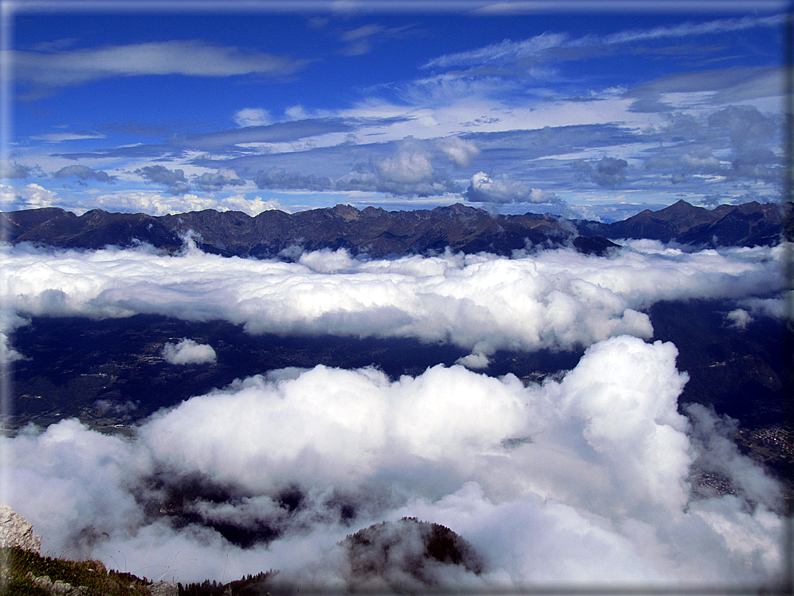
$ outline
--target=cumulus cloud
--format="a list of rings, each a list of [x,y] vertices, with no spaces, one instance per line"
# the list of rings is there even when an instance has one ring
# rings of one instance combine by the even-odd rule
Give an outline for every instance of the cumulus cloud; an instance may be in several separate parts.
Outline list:
[[[732,157],[730,176],[773,181],[777,181],[781,173],[781,163],[770,147],[775,147],[779,142],[780,132],[783,128],[778,118],[760,113],[756,108],[749,106],[729,106],[710,115],[708,119],[709,128],[725,131],[729,135]]]
[[[243,186],[247,183],[238,177],[234,171],[219,171],[214,174],[207,172],[199,176],[192,177],[192,181],[196,188],[202,191],[217,191],[227,186]]]
[[[738,422],[727,416],[718,416],[713,409],[696,403],[686,404],[684,409],[691,422],[690,438],[696,447],[695,451],[698,455],[695,464],[699,471],[713,473],[730,480],[731,490],[757,502],[763,503],[770,508],[780,508],[783,496],[781,487],[766,475],[762,469],[752,464],[751,460],[742,456],[732,437],[739,431]]]
[[[467,167],[473,158],[477,156],[480,152],[478,147],[474,142],[456,137],[447,137],[440,140],[436,143],[438,147],[447,157],[451,161],[456,165],[460,167]]]
[[[225,198],[218,202],[213,208],[220,211],[240,211],[251,216],[255,216],[265,211],[272,210],[278,210],[287,211],[277,199],[273,199],[265,200],[258,196],[250,199],[242,195],[234,195]]]
[[[741,329],[745,329],[749,323],[753,321],[753,318],[747,310],[739,308],[740,309],[735,309],[726,314],[726,318],[728,321],[730,326]]]
[[[776,151],[780,145],[780,133],[782,126],[779,115],[763,113],[753,106],[736,106],[732,105],[698,117],[676,113],[669,116],[667,125],[660,130],[661,135],[668,140],[664,145],[647,150],[651,155],[644,162],[645,169],[662,171],[671,174],[673,182],[685,182],[687,174],[699,174],[722,177],[729,182],[744,178],[769,183],[778,183],[782,174],[782,162]]]
[[[60,202],[58,195],[54,192],[46,189],[38,184],[32,183],[22,188],[16,188],[6,185],[0,185],[0,199],[2,200],[3,210],[7,211],[27,209],[36,209],[57,206]]]
[[[477,369],[486,368],[489,364],[489,359],[487,355],[480,353],[473,353],[458,359],[456,363],[464,366],[470,369]]]
[[[417,142],[410,138],[401,142],[392,155],[356,164],[350,172],[336,179],[327,177],[288,171],[275,166],[266,171],[260,171],[254,179],[258,187],[264,189],[284,189],[352,191],[365,191],[387,193],[395,196],[410,197],[420,197],[437,196],[460,191],[458,185],[450,178],[445,170],[437,168],[433,163],[433,156]],[[462,149],[457,157],[462,158],[466,150]]]
[[[162,351],[163,359],[170,364],[179,365],[196,364],[215,363],[217,357],[215,351],[210,345],[204,344],[199,344],[193,340],[186,338],[175,344],[170,342],[165,344]]]
[[[9,179],[23,179],[28,177],[34,169],[32,167],[21,165],[15,162],[11,162],[6,159],[0,159],[0,178]]]
[[[282,168],[274,166],[267,171],[260,171],[255,178],[255,182],[260,189],[294,189],[319,191],[324,190],[331,190],[336,187],[330,178],[312,175],[303,175],[296,172],[288,172]]]
[[[175,195],[183,194],[191,190],[185,177],[184,170],[180,169],[172,170],[160,165],[147,166],[135,171],[140,175],[148,182],[168,186],[168,193]]]
[[[768,316],[783,319],[790,315],[789,305],[793,303],[794,297],[791,289],[774,297],[751,297],[738,301],[743,308],[742,310],[747,310],[749,315]]]
[[[588,161],[580,161],[572,163],[573,167],[581,171],[594,182],[600,186],[604,187],[613,188],[625,181],[625,171],[628,165],[626,160],[609,157],[603,157],[596,165],[594,169]]]
[[[181,169],[171,170],[159,165],[147,166],[135,171],[148,182],[168,186],[167,192],[172,195],[181,195],[190,191],[190,186],[183,170]],[[191,181],[197,190],[208,192],[217,191],[229,186],[243,186],[247,183],[238,177],[233,170],[220,170],[214,173],[206,172],[200,175],[191,176]]]
[[[0,311],[0,362],[10,363],[16,360],[21,360],[26,357],[13,348],[9,339],[9,335],[15,328],[26,325],[29,321],[8,310],[4,309]]]
[[[724,249],[687,253],[650,241],[633,241],[609,260],[579,254],[572,250],[556,250],[513,259],[491,255],[448,254],[430,258],[414,256],[391,260],[355,260],[345,251],[308,253],[296,263],[218,257],[193,249],[180,256],[161,256],[149,250],[104,250],[88,253],[40,250],[20,245],[0,254],[0,266],[5,277],[4,296],[7,306],[22,313],[45,314],[57,306],[58,312],[101,317],[128,316],[137,313],[159,313],[189,320],[219,319],[241,324],[251,333],[308,334],[336,334],[364,337],[412,337],[431,342],[448,341],[486,356],[499,349],[572,348],[624,333],[651,338],[653,331],[647,315],[639,312],[657,301],[703,297],[743,298],[781,290],[782,247]]]
[[[115,180],[115,177],[112,177],[105,172],[100,170],[94,170],[86,166],[78,165],[72,165],[61,168],[53,174],[53,178],[61,178],[76,177],[80,180],[85,180],[94,179],[101,182],[111,182]]]
[[[359,164],[352,172],[337,180],[336,188],[340,190],[358,190],[382,192],[398,196],[415,196],[422,197],[442,195],[459,191],[457,184],[449,178],[445,170],[436,168],[432,163],[432,156],[415,140],[408,138],[400,143],[393,155],[364,164]]]
[[[235,113],[234,118],[236,124],[241,127],[258,126],[266,125],[271,123],[272,119],[268,111],[262,108],[246,108],[240,110]]]
[[[470,202],[493,203],[556,203],[560,201],[553,192],[532,188],[519,181],[511,181],[504,175],[499,179],[495,180],[483,172],[479,172],[471,178],[470,184],[464,195]]]
[[[163,196],[160,192],[142,191],[122,191],[108,194],[102,194],[92,198],[90,202],[91,206],[108,210],[122,212],[145,213],[158,216],[213,208],[217,206],[217,201],[207,198],[201,198],[194,194],[170,195]]]
[[[403,183],[410,184],[420,182],[431,178],[433,174],[433,168],[426,155],[418,151],[400,151],[396,156],[379,161],[375,165],[377,172],[386,180],[398,183]]]
[[[188,401],[145,422],[131,439],[101,435],[70,419],[41,431],[30,427],[14,438],[0,439],[11,455],[9,504],[28,519],[44,537],[43,551],[101,558],[108,566],[186,581],[232,578],[276,567],[306,586],[341,585],[334,544],[370,523],[410,516],[443,524],[467,539],[487,562],[484,574],[467,578],[481,589],[513,589],[542,584],[570,585],[731,586],[774,582],[782,560],[778,540],[783,524],[773,509],[780,490],[753,462],[722,442],[728,423],[705,410],[693,410],[691,422],[677,411],[677,398],[687,378],[675,368],[675,346],[619,336],[594,345],[562,380],[526,386],[511,374],[498,380],[458,367],[432,367],[419,376],[390,380],[376,369],[342,370],[324,367],[249,378]],[[691,490],[690,472],[695,462],[752,491],[745,495],[705,496]]]
[[[264,211],[274,209],[284,209],[277,199],[265,200],[258,196],[251,198],[241,194],[228,196],[222,199],[203,197],[189,193],[178,195],[164,195],[158,192],[146,191],[122,191],[109,194],[104,194],[93,197],[89,203],[85,203],[86,208],[101,208],[112,211],[138,213],[145,213],[157,216],[213,209],[219,211],[238,211],[254,216]]]

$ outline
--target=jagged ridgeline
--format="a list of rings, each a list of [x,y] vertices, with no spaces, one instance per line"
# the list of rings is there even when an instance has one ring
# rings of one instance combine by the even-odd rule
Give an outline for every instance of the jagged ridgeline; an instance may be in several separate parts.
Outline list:
[[[3,213],[8,243],[24,242],[66,248],[98,249],[108,245],[127,247],[143,242],[169,252],[177,252],[184,244],[185,234],[192,230],[198,247],[208,253],[259,258],[294,257],[304,251],[346,248],[352,255],[367,254],[374,258],[442,252],[448,247],[455,252],[474,253],[483,251],[503,255],[532,246],[555,248],[572,245],[580,252],[603,255],[608,248],[615,246],[610,239],[627,238],[644,238],[706,247],[772,245],[779,242],[783,218],[777,204],[752,202],[739,205],[722,205],[712,210],[696,207],[682,200],[657,212],[646,210],[621,222],[609,223],[565,219],[549,215],[492,215],[485,211],[458,204],[426,210],[388,212],[380,208],[368,207],[362,210],[346,205],[289,214],[278,210],[266,211],[254,217],[238,212],[219,212],[212,210],[156,217],[144,214],[109,213],[101,210],[92,210],[80,216],[57,208],[50,208]]]

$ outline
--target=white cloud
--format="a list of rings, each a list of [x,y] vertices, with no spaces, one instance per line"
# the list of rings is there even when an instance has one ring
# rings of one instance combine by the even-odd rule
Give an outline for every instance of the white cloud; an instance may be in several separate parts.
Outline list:
[[[121,191],[110,193],[106,193],[91,198],[90,203],[92,207],[101,208],[107,210],[123,212],[145,213],[157,216],[195,211],[214,208],[218,204],[215,200],[188,193],[180,195],[163,194],[155,191]]]
[[[267,201],[258,196],[251,199],[241,194],[233,195],[220,199],[208,197],[201,197],[195,194],[188,193],[181,195],[164,194],[154,191],[121,191],[112,193],[105,193],[91,198],[90,207],[122,212],[143,213],[158,216],[210,209],[221,211],[240,211],[253,216],[270,209],[283,209],[278,200],[274,199]]]
[[[238,48],[211,45],[197,40],[172,40],[117,46],[63,51],[55,53],[43,53],[12,51],[12,58],[15,68],[15,75],[18,79],[39,85],[58,86],[80,84],[93,80],[123,76],[180,74],[188,76],[211,77],[222,77],[255,73],[271,75],[288,74],[300,69],[305,63],[293,59],[256,52],[241,52]]]
[[[411,516],[444,524],[470,541],[489,563],[482,578],[469,577],[480,589],[585,583],[592,585],[752,585],[773,580],[781,564],[781,519],[766,506],[780,497],[780,489],[754,463],[724,441],[726,424],[704,410],[693,412],[694,427],[678,412],[676,399],[687,377],[675,369],[676,348],[672,345],[619,336],[594,345],[563,381],[527,386],[511,375],[498,380],[459,367],[434,367],[419,376],[392,381],[373,368],[348,371],[323,367],[244,379],[154,416],[130,439],[101,435],[70,419],[37,434],[31,427],[15,438],[0,439],[11,456],[9,504],[28,519],[44,538],[43,550],[99,558],[109,566],[120,567],[119,552],[126,570],[190,581],[230,578],[275,568],[306,583],[336,581],[332,546],[347,534],[376,521]],[[693,500],[687,480],[694,461],[727,474],[728,481],[753,488],[747,498],[731,495]],[[272,541],[243,549],[226,542],[212,524],[250,530],[269,528]],[[284,490],[300,490],[301,504],[291,511],[278,501]],[[342,522],[340,502],[353,510],[352,526]],[[180,523],[180,515],[189,515],[193,524]]]
[[[438,140],[437,145],[448,158],[456,165],[460,167],[466,167],[470,164],[471,160],[479,154],[479,148],[472,141],[461,139],[458,137],[448,137]]]
[[[465,194],[466,198],[470,201],[480,203],[553,203],[560,201],[553,192],[532,188],[519,181],[511,181],[504,175],[499,179],[494,180],[484,172],[478,172],[471,178],[470,185]]]
[[[427,157],[419,151],[401,151],[396,156],[379,161],[376,166],[378,172],[385,180],[393,182],[407,184],[414,184],[428,180],[432,177],[434,170]]]
[[[4,362],[9,363],[18,360],[25,359],[25,355],[21,354],[11,346],[9,335],[15,328],[26,325],[29,321],[20,317],[14,313],[4,309],[0,311],[0,362]]]
[[[762,27],[768,27],[776,29],[784,23],[782,15],[764,17],[745,17],[729,19],[721,19],[699,23],[684,23],[673,26],[662,26],[651,29],[643,30],[626,31],[610,35],[602,39],[605,44],[617,44],[626,43],[649,39],[674,38],[701,35],[719,34]]]
[[[769,316],[781,319],[786,318],[790,312],[790,305],[794,303],[794,291],[790,290],[777,297],[767,298],[752,297],[740,301],[740,304],[748,309],[750,313],[762,316]]]
[[[558,50],[565,48],[596,48],[640,41],[724,33],[762,27],[779,28],[782,24],[784,18],[780,15],[764,17],[745,17],[734,19],[720,19],[699,23],[684,23],[673,26],[662,26],[650,29],[628,30],[605,36],[589,35],[575,39],[565,33],[546,32],[525,40],[515,41],[507,39],[501,42],[475,49],[453,54],[444,55],[428,61],[422,68],[445,68],[465,66],[480,68],[486,66],[513,64],[523,60],[530,61],[545,60],[554,61],[575,60],[589,57],[587,53],[565,53]],[[549,50],[556,50],[552,55]]]
[[[239,110],[235,113],[234,118],[236,124],[241,127],[257,126],[261,126],[269,124],[272,122],[272,118],[267,110],[260,108],[247,108]]]
[[[262,197],[256,196],[252,199],[248,199],[243,195],[233,195],[220,200],[214,208],[219,211],[240,211],[251,216],[255,216],[265,211],[272,210],[278,210],[287,211],[277,199],[264,200]]]
[[[451,255],[366,261],[352,259],[345,251],[305,253],[298,264],[222,257],[191,250],[181,256],[160,256],[149,250],[103,250],[89,253],[39,250],[20,245],[0,254],[6,304],[21,313],[44,314],[53,311],[91,316],[128,316],[135,313],[158,313],[190,320],[220,319],[243,324],[249,332],[335,334],[368,337],[413,337],[432,342],[449,341],[487,355],[498,349],[571,348],[621,334],[652,337],[649,317],[640,311],[657,301],[705,297],[743,298],[780,290],[783,247],[740,248],[685,253],[653,241],[631,241],[623,251],[608,259],[584,256],[571,250],[543,251],[537,255],[511,259],[489,255]]]
[[[438,196],[458,191],[457,185],[447,175],[445,171],[436,169],[431,162],[431,156],[418,141],[410,137],[401,140],[392,155],[366,163],[357,164],[353,171],[338,179],[331,186],[337,190],[346,190],[375,191],[400,196]]]
[[[210,345],[204,344],[200,344],[190,339],[185,338],[178,343],[166,343],[163,348],[162,355],[165,361],[171,364],[178,365],[196,364],[215,363],[217,357],[215,351]]]
[[[566,46],[570,44],[568,34],[562,33],[552,33],[546,32],[537,36],[518,42],[507,40],[472,50],[438,57],[427,62],[421,67],[426,69],[433,68],[448,68],[458,66],[465,66],[509,63],[524,58],[528,58],[548,50]]]
[[[58,206],[60,202],[57,193],[46,189],[38,184],[32,183],[22,188],[15,188],[11,186],[4,185],[0,185],[0,200],[2,200],[2,210],[9,211],[25,209],[34,209]]]
[[[105,138],[105,135],[99,133],[87,132],[65,132],[63,133],[51,133],[32,136],[31,139],[36,140],[42,140],[54,143],[56,143],[73,140],[79,140],[92,139]]]
[[[729,322],[730,326],[741,329],[745,329],[749,323],[753,321],[753,319],[749,312],[741,308],[730,311],[726,316],[726,317]]]
[[[475,351],[473,353],[459,359],[455,362],[470,369],[477,369],[486,368],[489,364],[489,359],[487,355]]]

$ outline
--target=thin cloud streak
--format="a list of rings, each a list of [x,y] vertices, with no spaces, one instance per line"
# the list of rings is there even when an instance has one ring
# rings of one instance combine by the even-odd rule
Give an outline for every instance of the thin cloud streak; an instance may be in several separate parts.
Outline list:
[[[262,74],[274,76],[294,73],[304,67],[307,62],[258,52],[242,52],[237,48],[212,45],[196,40],[173,40],[91,49],[72,50],[49,54],[20,51],[13,51],[9,56],[17,78],[38,85],[54,87],[82,84],[91,81],[109,78],[148,75],[171,75],[176,74],[201,77],[223,77],[253,74]]]
[[[482,67],[489,64],[497,65],[515,62],[521,59],[532,58],[543,58],[550,61],[565,60],[565,54],[550,54],[550,50],[562,48],[603,47],[639,41],[725,33],[760,27],[780,27],[784,22],[784,14],[766,17],[745,17],[737,19],[723,19],[702,23],[686,23],[673,27],[662,27],[646,30],[630,30],[606,36],[587,36],[573,39],[569,34],[548,32],[522,41],[508,40],[473,50],[440,56],[425,63],[420,68],[425,69],[464,66]],[[587,54],[581,54],[578,58],[586,58]]]

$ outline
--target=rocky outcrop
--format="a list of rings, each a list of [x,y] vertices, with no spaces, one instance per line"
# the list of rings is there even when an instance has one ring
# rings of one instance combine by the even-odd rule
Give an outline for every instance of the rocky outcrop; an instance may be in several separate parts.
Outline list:
[[[178,596],[179,592],[178,585],[174,583],[168,582],[158,582],[149,586],[149,590],[153,596]]]
[[[75,587],[61,580],[52,581],[49,576],[35,577],[29,572],[28,574],[34,586],[49,593],[54,596],[82,596],[88,593],[88,589],[83,586],[79,587]]]
[[[0,504],[0,547],[11,547],[16,546],[20,548],[40,554],[41,538],[33,533],[33,527],[29,524],[25,518],[15,513],[10,507]]]

